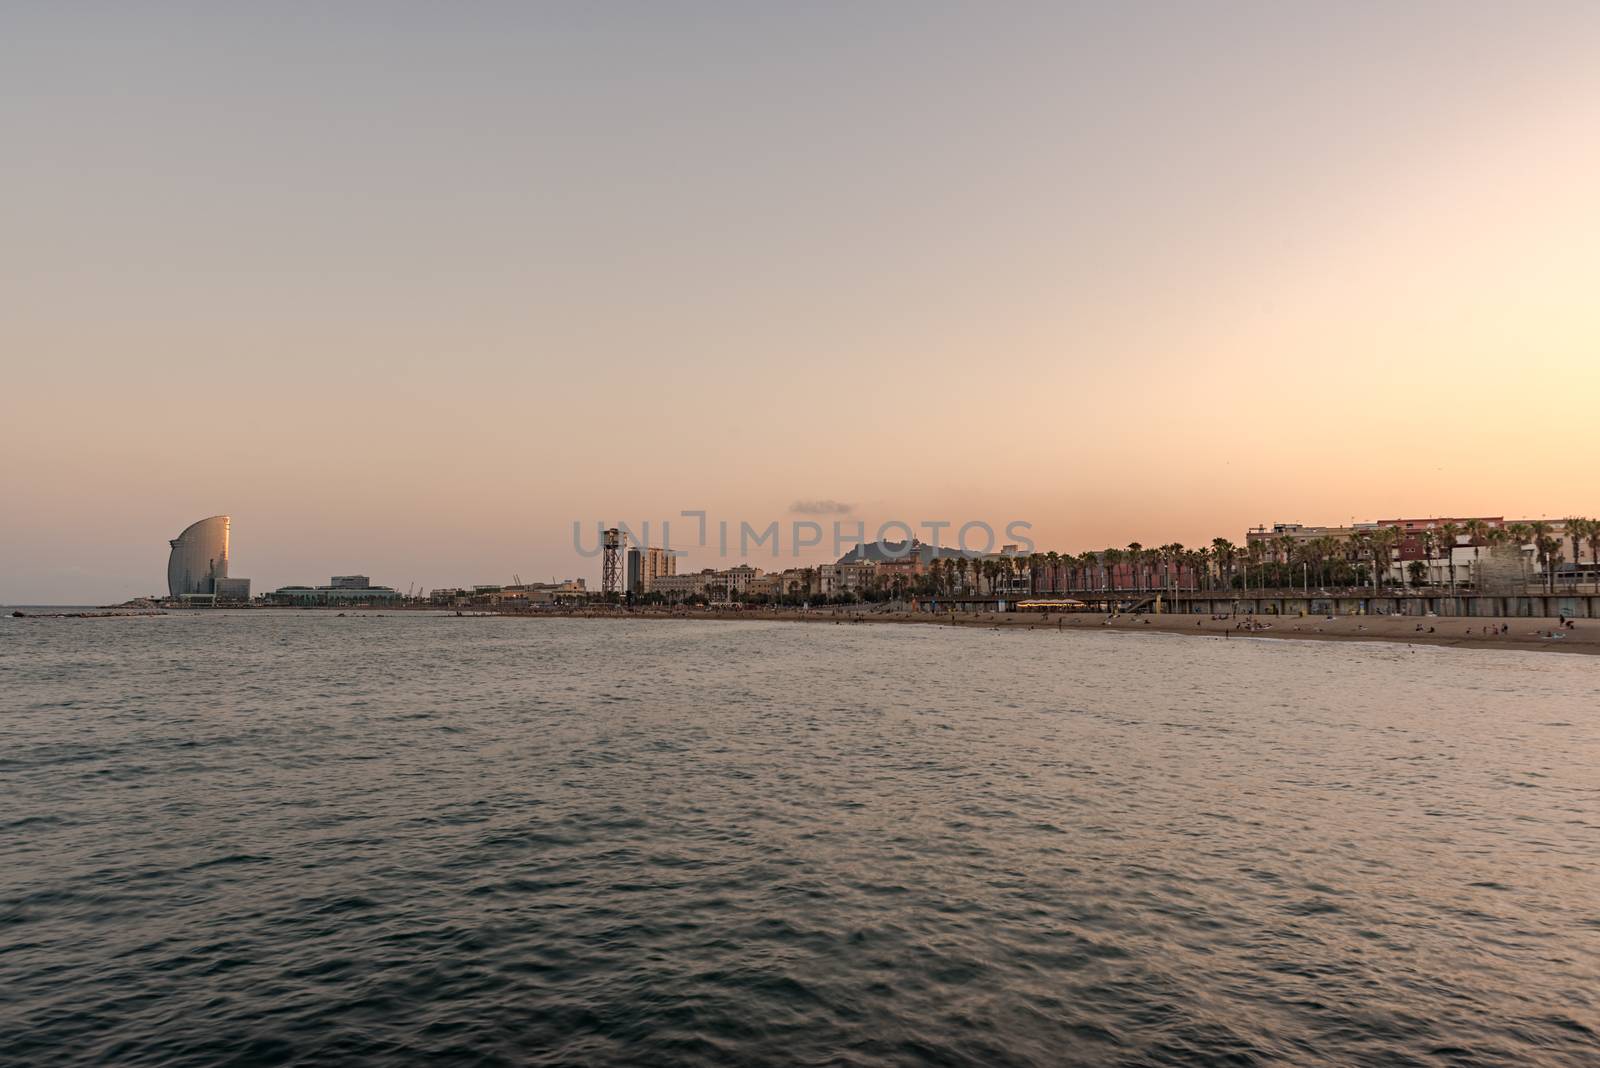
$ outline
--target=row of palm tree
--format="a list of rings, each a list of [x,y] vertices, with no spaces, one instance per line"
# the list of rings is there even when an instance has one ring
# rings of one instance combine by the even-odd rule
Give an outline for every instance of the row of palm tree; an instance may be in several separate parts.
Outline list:
[[[1288,535],[1249,539],[1242,548],[1223,537],[1214,538],[1209,546],[1191,549],[1176,542],[1148,549],[1138,542],[1078,554],[1051,552],[1012,557],[939,557],[911,587],[923,594],[991,594],[1027,591],[1044,594],[1099,592],[1143,593],[1308,587],[1355,587],[1369,584],[1374,591],[1394,583],[1394,554],[1408,535],[1398,525],[1356,532],[1345,538],[1327,536],[1301,540]],[[1464,523],[1448,522],[1414,533],[1422,551],[1421,568],[1413,568],[1413,582],[1422,586],[1434,572],[1434,561],[1442,561],[1452,593],[1457,589],[1456,549],[1468,545],[1473,548],[1475,578],[1484,548],[1510,544],[1530,548],[1550,592],[1555,590],[1557,565],[1562,561],[1562,539],[1547,520],[1496,526],[1478,518]],[[1600,520],[1573,517],[1563,524],[1576,545],[1588,544],[1596,577],[1600,581]]]
[[[1199,549],[1171,543],[1147,549],[1139,542],[1076,554],[1052,551],[1021,556],[943,556],[933,559],[920,574],[900,572],[874,582],[853,594],[869,600],[924,596],[1014,596],[1020,594],[1142,594],[1307,588],[1379,588],[1395,584],[1394,555],[1408,534],[1397,526],[1354,532],[1350,537],[1295,538],[1289,535],[1249,538],[1243,548],[1220,536]],[[1457,588],[1456,548],[1472,547],[1471,579],[1478,581],[1483,548],[1515,544],[1540,565],[1546,588],[1553,594],[1564,543],[1549,521],[1535,521],[1498,526],[1476,519],[1413,532],[1423,556],[1409,565],[1413,585],[1427,585],[1437,559],[1443,561],[1452,595]],[[1581,565],[1582,547],[1587,544],[1595,581],[1600,584],[1600,520],[1572,517],[1563,524],[1575,547],[1574,564]],[[816,587],[817,569],[807,567],[777,596],[781,601],[805,602]]]

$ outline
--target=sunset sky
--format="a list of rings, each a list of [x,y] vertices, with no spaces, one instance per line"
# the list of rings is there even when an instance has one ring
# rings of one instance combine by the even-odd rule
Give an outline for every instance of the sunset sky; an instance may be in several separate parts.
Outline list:
[[[0,441],[0,603],[93,603],[164,590],[167,541],[203,515],[233,516],[234,570],[263,589],[355,571],[400,588],[599,574],[572,550],[572,521],[659,519],[702,508],[718,519],[790,522],[793,502],[834,499],[862,519],[1029,521],[1040,550],[1204,541],[1264,522],[1332,523],[1404,515],[1600,515],[1600,3],[834,4],[8,4],[0,7]]]

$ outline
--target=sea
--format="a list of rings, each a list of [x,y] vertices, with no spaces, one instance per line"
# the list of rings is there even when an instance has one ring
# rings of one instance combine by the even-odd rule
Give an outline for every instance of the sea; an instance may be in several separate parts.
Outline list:
[[[827,623],[532,619],[381,612],[216,611],[111,619],[18,619],[0,618],[0,1063],[20,1065],[1002,1065],[1589,1066],[1600,1064],[1600,658],[1519,652],[1118,633]]]

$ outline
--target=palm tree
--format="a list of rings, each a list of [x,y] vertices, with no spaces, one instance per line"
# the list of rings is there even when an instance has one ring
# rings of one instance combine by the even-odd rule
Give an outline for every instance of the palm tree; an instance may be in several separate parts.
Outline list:
[[[1343,540],[1341,547],[1341,555],[1345,568],[1346,586],[1354,586],[1359,584],[1357,569],[1365,548],[1365,539],[1363,535],[1355,534]]]
[[[1544,576],[1544,583],[1553,593],[1553,571],[1550,560],[1552,524],[1542,519],[1529,524],[1536,556]]]
[[[1401,529],[1395,525],[1371,532],[1369,539],[1373,554],[1373,580],[1374,594],[1378,592],[1381,583],[1387,583],[1393,563],[1392,554],[1401,537]]]
[[[1324,588],[1328,585],[1329,577],[1328,565],[1339,553],[1341,548],[1339,539],[1329,535],[1324,535],[1313,540],[1313,550],[1318,562],[1319,576],[1319,585]]]
[[[1347,544],[1347,557],[1354,573],[1359,563],[1372,552],[1371,536],[1370,532],[1361,531],[1352,534]],[[1359,575],[1352,574],[1352,584],[1359,584]]]
[[[1219,575],[1223,580],[1226,587],[1231,588],[1232,580],[1233,566],[1237,550],[1231,542],[1224,538],[1220,537],[1213,539],[1212,545],[1215,561]]]
[[[1586,535],[1589,545],[1595,573],[1594,577],[1597,590],[1600,590],[1600,519],[1587,519],[1586,524]]]
[[[1575,593],[1578,587],[1582,545],[1585,538],[1590,539],[1592,546],[1596,538],[1593,520],[1581,517],[1570,517],[1565,522],[1565,529],[1573,544],[1573,588]]]
[[[1546,571],[1546,580],[1548,592],[1554,595],[1556,588],[1556,573],[1564,559],[1563,541],[1559,535],[1552,534],[1545,536],[1542,540],[1542,546],[1544,554],[1544,564]]]
[[[1163,562],[1163,586],[1169,597],[1176,593],[1178,586],[1178,574],[1180,563],[1184,554],[1183,546],[1179,543],[1173,542],[1162,547],[1161,551]]]
[[[1296,544],[1296,539],[1289,535],[1285,534],[1274,538],[1272,542],[1276,556],[1286,565],[1291,562]]]
[[[1475,589],[1481,590],[1481,581],[1479,577],[1481,546],[1489,540],[1489,533],[1491,529],[1488,523],[1481,519],[1472,519],[1467,522],[1464,529],[1474,549],[1473,573],[1472,578]]]
[[[1264,553],[1264,548],[1261,540],[1248,540],[1245,551],[1246,563],[1244,581],[1244,588],[1247,592],[1249,588],[1249,568],[1255,565],[1258,569],[1257,577],[1259,590],[1261,581],[1260,567]]]
[[[1107,590],[1115,590],[1116,576],[1115,570],[1122,560],[1122,551],[1114,548],[1107,548],[1100,553],[1100,563],[1104,579],[1103,587]]]
[[[1504,528],[1503,535],[1507,541],[1517,547],[1519,558],[1523,568],[1522,580],[1525,587],[1530,580],[1526,572],[1527,560],[1527,546],[1534,536],[1531,525],[1520,522],[1510,524]]]
[[[1437,539],[1435,531],[1430,528],[1421,532],[1420,539],[1424,558],[1426,562],[1425,567],[1429,585],[1432,584],[1431,564],[1434,558]],[[1417,584],[1415,580],[1415,572],[1413,572],[1413,585]]]
[[[1046,565],[1049,569],[1051,593],[1059,592],[1059,569],[1061,565],[1061,556],[1057,551],[1051,550],[1045,554]]]
[[[1439,533],[1444,549],[1449,577],[1449,586],[1453,597],[1455,592],[1455,574],[1454,551],[1462,531],[1461,527],[1453,521],[1447,521],[1439,526]]]

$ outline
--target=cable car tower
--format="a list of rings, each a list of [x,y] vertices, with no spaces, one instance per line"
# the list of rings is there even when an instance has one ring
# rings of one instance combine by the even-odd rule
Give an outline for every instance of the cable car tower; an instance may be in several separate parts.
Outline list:
[[[603,531],[603,556],[601,590],[606,595],[619,593],[621,589],[621,562],[623,538],[618,527]]]

